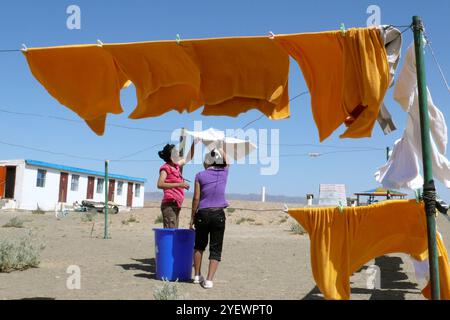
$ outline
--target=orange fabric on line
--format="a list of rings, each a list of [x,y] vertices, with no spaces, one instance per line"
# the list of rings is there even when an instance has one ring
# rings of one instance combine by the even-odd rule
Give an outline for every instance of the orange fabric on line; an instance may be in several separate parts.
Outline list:
[[[193,40],[186,40],[178,44],[174,41],[150,42],[126,44],[104,45],[104,49],[110,52],[126,75],[136,85],[138,105],[129,118],[138,118],[158,116],[171,110],[192,112],[204,105],[202,115],[217,115],[236,116],[251,109],[257,109],[272,119],[282,119],[289,116],[288,80],[289,68],[289,56],[279,45],[265,37],[250,37],[248,38],[232,38]]]
[[[107,113],[119,114],[123,111],[120,102],[120,90],[127,82],[126,76],[119,69],[111,56],[103,49],[95,45],[61,47],[28,49],[24,53],[32,73],[51,95],[63,105],[75,112],[82,118],[87,121],[90,127],[99,135],[103,134],[104,126],[101,119],[105,118]]]
[[[271,119],[283,119],[289,117],[289,98],[288,91],[289,57],[285,50],[275,42],[266,37],[239,37],[235,38],[225,38],[198,40],[189,40],[181,42],[181,45],[198,67],[201,75],[201,91],[204,104],[203,115],[225,115],[234,117],[251,109],[257,109]]]
[[[163,41],[161,42],[148,42],[124,44],[112,44],[104,45],[103,48],[111,54],[123,71],[136,87],[138,105],[129,118],[135,119],[158,116],[175,109],[180,113],[186,110],[190,112],[194,111],[202,105],[200,97],[200,73],[198,68],[180,45],[177,45],[175,41]]]
[[[301,224],[309,234],[312,272],[316,283],[326,299],[350,299],[350,276],[367,262],[375,258],[386,254],[399,252],[408,254],[420,260],[428,259],[426,218],[423,204],[412,200],[394,200],[368,206],[345,208],[340,212],[338,208],[309,208],[289,209],[289,214]],[[439,267],[441,271],[440,277],[441,299],[450,299],[450,269],[447,252],[442,241],[438,236]],[[422,293],[427,297],[427,287]]]
[[[340,137],[345,138],[353,138],[370,137],[388,86],[390,77],[386,51],[378,29],[374,28],[356,28],[347,30],[345,36],[339,31],[285,35],[277,35],[275,38],[299,64],[311,94],[312,111],[319,132],[320,142],[328,137],[347,120],[348,128]]]

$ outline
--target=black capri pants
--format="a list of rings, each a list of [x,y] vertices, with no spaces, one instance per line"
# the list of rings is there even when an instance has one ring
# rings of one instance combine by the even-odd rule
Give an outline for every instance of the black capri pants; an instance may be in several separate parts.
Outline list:
[[[208,244],[208,237],[209,235],[210,260],[214,260],[221,261],[221,258],[226,218],[223,208],[199,209],[195,216],[194,222],[195,230],[195,249],[203,252]]]

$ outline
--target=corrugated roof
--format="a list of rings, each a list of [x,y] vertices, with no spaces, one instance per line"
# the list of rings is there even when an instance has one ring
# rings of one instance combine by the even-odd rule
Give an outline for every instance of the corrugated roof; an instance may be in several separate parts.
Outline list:
[[[25,163],[32,166],[39,167],[55,169],[61,171],[76,173],[84,174],[93,176],[104,177],[104,172],[102,172],[73,167],[50,163],[41,161],[33,160],[25,160]],[[108,174],[109,178],[121,180],[133,181],[136,182],[145,183],[147,179],[115,174]]]

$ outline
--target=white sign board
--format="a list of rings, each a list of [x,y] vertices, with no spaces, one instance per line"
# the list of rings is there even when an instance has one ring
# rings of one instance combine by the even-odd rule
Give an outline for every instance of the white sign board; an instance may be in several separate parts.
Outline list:
[[[320,184],[319,197],[319,206],[337,206],[341,205],[343,206],[347,206],[347,201],[345,185],[343,184]]]

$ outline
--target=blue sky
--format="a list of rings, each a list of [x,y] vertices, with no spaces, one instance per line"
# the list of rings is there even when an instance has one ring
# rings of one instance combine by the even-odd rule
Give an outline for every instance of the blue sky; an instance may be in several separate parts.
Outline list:
[[[275,33],[295,33],[338,29],[342,22],[348,27],[365,27],[368,16],[365,9],[372,4],[381,6],[381,24],[408,25],[413,15],[422,15],[435,52],[446,75],[450,78],[450,46],[448,21],[450,17],[450,2],[446,0],[420,1],[363,1],[359,0],[327,1],[246,1],[240,0],[216,1],[149,1],[57,0],[30,1],[19,0],[11,1],[1,0],[0,5],[0,49],[19,49],[23,43],[30,47],[93,43],[99,38],[104,42],[127,42],[166,39],[174,39],[177,33],[183,38],[194,38],[255,35],[264,35],[271,31]],[[319,183],[343,183],[347,185],[347,194],[377,187],[373,174],[385,161],[385,150],[367,152],[335,153],[316,158],[304,157],[281,157],[278,175],[260,176],[260,165],[235,165],[230,174],[228,192],[249,193],[259,192],[264,184],[270,194],[303,196],[307,193],[318,193]],[[48,118],[41,118],[0,113],[1,134],[0,141],[99,159],[116,159],[170,139],[170,133],[139,131],[108,127],[104,136],[98,137],[83,124],[60,121]],[[32,77],[22,53],[0,53],[0,109],[42,114],[77,119],[76,115],[53,99]],[[221,129],[240,127],[259,116],[258,111],[251,111],[236,118],[222,117],[202,117],[199,112],[188,114],[169,113],[161,117],[138,120],[126,119],[136,104],[134,89],[130,88],[122,92],[123,114],[110,116],[107,123],[153,129],[172,130],[183,126],[192,129],[195,120],[202,120],[205,129],[211,126]],[[251,125],[256,129],[280,129],[280,144],[320,144],[310,108],[310,97],[306,95],[291,102],[291,119],[274,122],[265,118]],[[399,129],[386,137],[376,125],[371,139],[339,139],[342,127],[321,146],[299,147],[280,147],[280,154],[297,154],[338,150],[324,146],[385,148],[401,137],[406,121],[405,115],[394,101],[390,90],[385,100]],[[101,162],[54,155],[0,144],[0,159],[34,159],[99,170],[104,166]],[[147,178],[147,190],[154,191],[160,162],[118,162],[110,164],[112,172]],[[435,103],[450,120],[449,95],[443,84],[436,67],[428,52],[426,60],[428,82]],[[290,90],[291,97],[307,89],[296,63],[291,63]],[[73,3],[81,8],[81,30],[68,30],[66,8]],[[130,158],[138,160],[157,159],[156,148]],[[201,168],[198,164],[186,167],[185,175],[190,181]],[[404,34],[403,52],[412,40],[412,35],[409,31]],[[439,194],[450,200],[450,192],[438,183]]]

